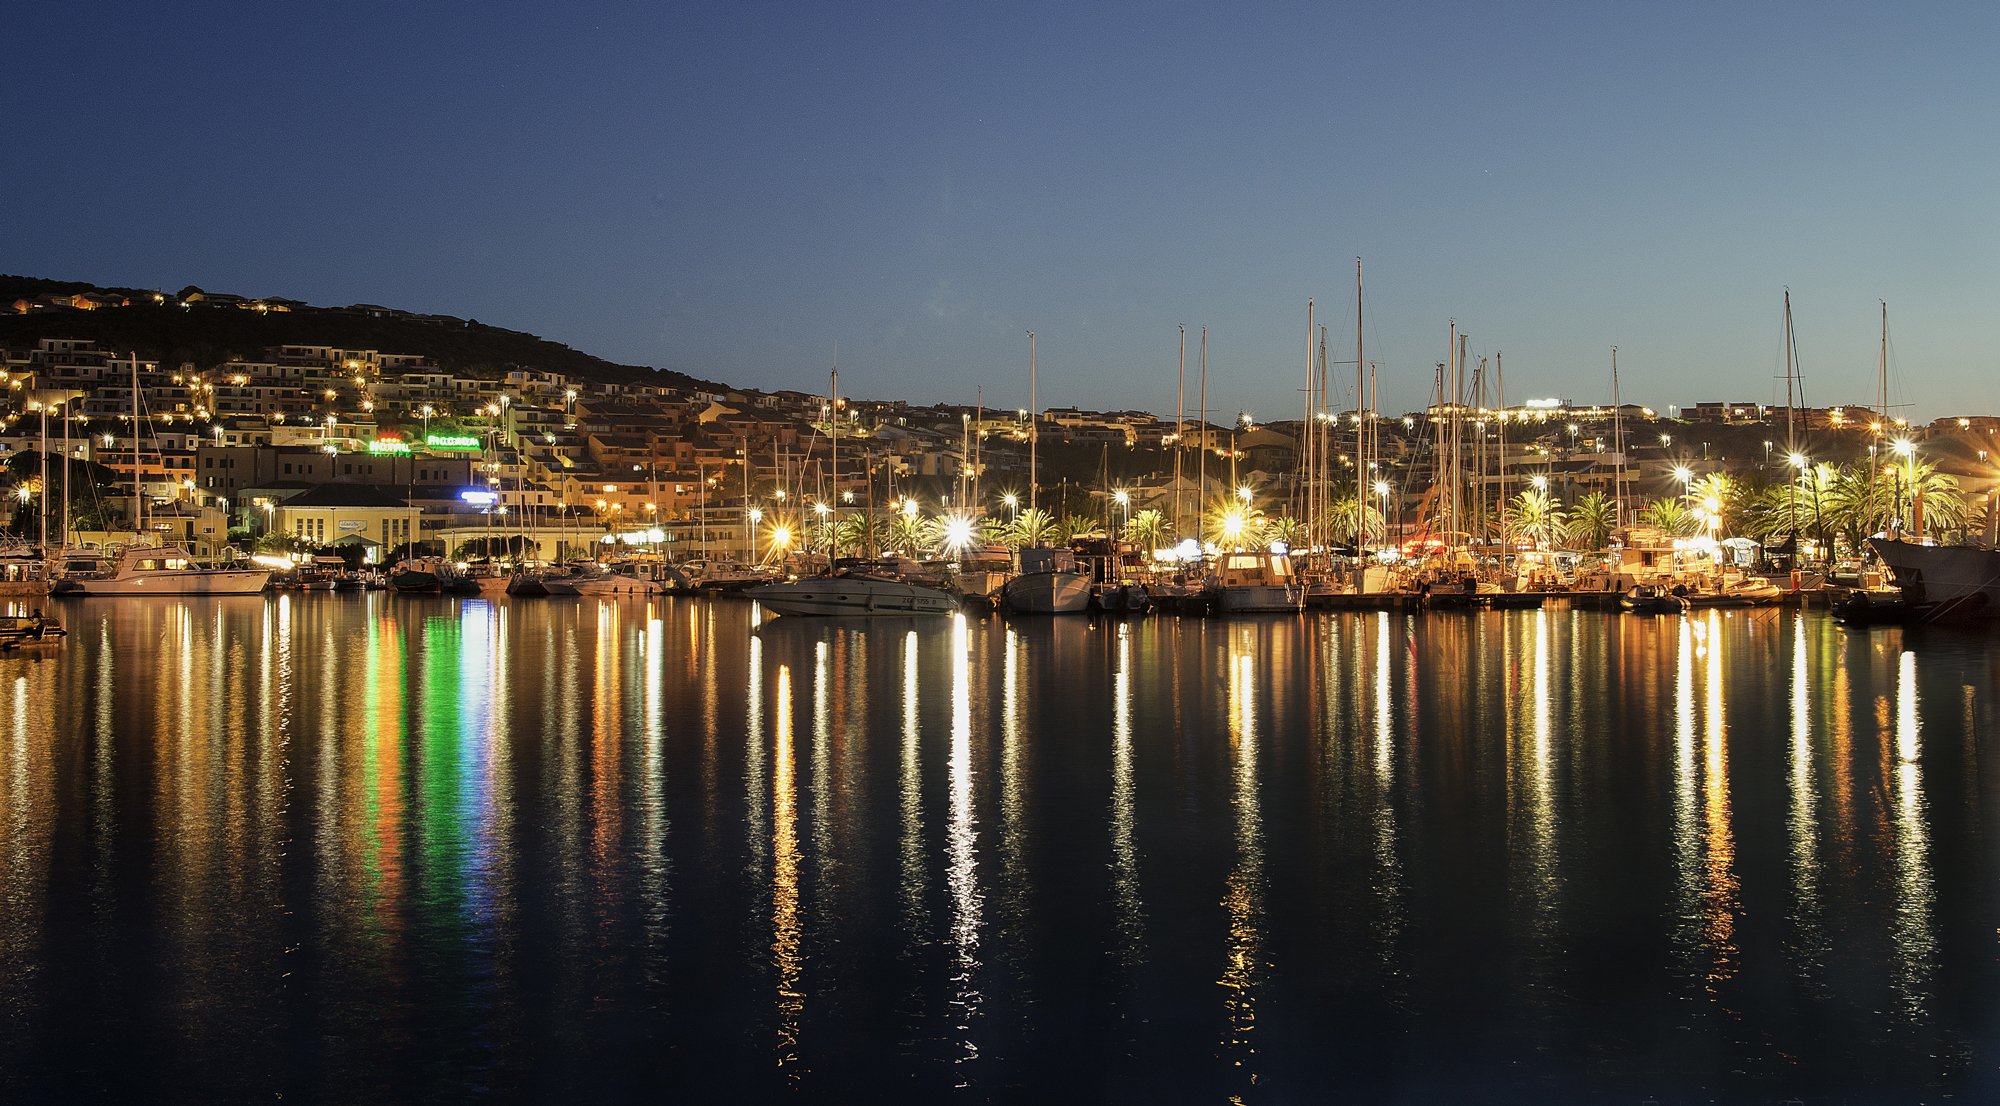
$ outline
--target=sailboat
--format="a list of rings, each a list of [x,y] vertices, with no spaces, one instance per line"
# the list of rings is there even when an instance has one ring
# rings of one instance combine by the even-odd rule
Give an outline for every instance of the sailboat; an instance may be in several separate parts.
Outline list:
[[[1870,546],[1890,570],[1902,599],[1893,609],[1897,620],[1932,621],[1961,620],[2000,621],[2000,540],[2000,495],[1989,497],[1987,518],[1980,539],[1953,546],[1938,545],[1923,539],[1920,520],[1916,522],[1917,535],[1913,541],[1898,529],[1868,538]],[[1878,420],[1887,425],[1887,323],[1884,303],[1882,353],[1878,399]],[[1860,610],[1870,610],[1865,599]],[[1921,515],[1913,504],[1912,515]]]
[[[1091,577],[1081,570],[1072,551],[1067,548],[1025,547],[1017,551],[1017,574],[1003,588],[1002,597],[1011,610],[1021,613],[1076,613],[1087,610],[1091,596]],[[1038,487],[1037,452],[1040,416],[1038,406],[1035,343],[1035,334],[1030,331],[1030,399],[1029,422],[1030,460],[1030,517],[1038,517]]]
[[[67,550],[49,590],[55,596],[142,595],[182,596],[254,594],[265,589],[273,570],[248,562],[234,562],[221,567],[201,565],[185,548],[177,545],[152,546],[140,544],[146,534],[142,455],[141,394],[138,372],[137,351],[131,354],[131,373],[135,541],[114,558],[95,551]]]

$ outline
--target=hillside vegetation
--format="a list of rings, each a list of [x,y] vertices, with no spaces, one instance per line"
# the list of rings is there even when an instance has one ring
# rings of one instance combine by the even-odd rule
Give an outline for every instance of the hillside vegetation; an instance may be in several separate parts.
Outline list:
[[[0,314],[0,344],[20,348],[43,338],[88,338],[118,353],[133,351],[171,367],[190,361],[200,370],[236,358],[256,361],[267,347],[289,344],[323,345],[427,356],[453,375],[496,378],[515,368],[549,371],[595,381],[726,391],[727,386],[668,370],[617,364],[539,337],[470,320],[460,325],[403,318],[382,318],[320,310],[269,313],[231,308],[161,306],[150,302],[152,292],[0,274],[0,305],[36,295],[102,292],[131,296],[132,306],[24,314]]]

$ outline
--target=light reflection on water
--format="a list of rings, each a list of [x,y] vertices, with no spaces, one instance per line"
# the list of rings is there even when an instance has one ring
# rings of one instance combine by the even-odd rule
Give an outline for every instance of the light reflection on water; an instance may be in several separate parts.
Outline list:
[[[1568,611],[1108,621],[982,617],[844,622],[762,617],[750,604],[671,599],[512,601],[286,595],[187,602],[92,600],[64,609],[75,635],[58,652],[0,659],[9,706],[0,794],[0,1091],[12,1100],[59,1100],[82,1082],[126,1099],[375,1101],[680,1087],[745,1096],[789,1086],[822,1097],[1310,1098],[1337,1084],[1362,1101],[1485,1093],[1498,1099],[1976,1094],[1997,1004],[1993,776],[1981,767],[2000,648],[1949,632],[1847,631],[1814,614],[1730,611],[1646,620]]]

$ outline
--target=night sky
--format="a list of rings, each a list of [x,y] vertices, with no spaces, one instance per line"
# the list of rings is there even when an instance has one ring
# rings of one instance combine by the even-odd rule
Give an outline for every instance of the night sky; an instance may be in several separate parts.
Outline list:
[[[822,389],[837,341],[844,393],[865,397],[1026,405],[1028,329],[1038,332],[1042,404],[1173,411],[1178,329],[1209,327],[1212,408],[1288,419],[1302,408],[1307,297],[1318,297],[1336,361],[1353,357],[1354,258],[1367,264],[1367,356],[1381,362],[1385,409],[1420,407],[1456,317],[1477,356],[1504,351],[1508,398],[1610,399],[1610,347],[1618,346],[1625,398],[1653,405],[1783,400],[1781,295],[1790,286],[1810,404],[1873,401],[1881,299],[1890,305],[1892,396],[1911,418],[2000,411],[2000,345],[1994,338],[2000,7],[1806,4],[1500,6],[793,4],[355,5],[19,5],[7,12],[8,164],[0,271],[113,284],[396,305],[532,331],[601,356],[762,388]]]

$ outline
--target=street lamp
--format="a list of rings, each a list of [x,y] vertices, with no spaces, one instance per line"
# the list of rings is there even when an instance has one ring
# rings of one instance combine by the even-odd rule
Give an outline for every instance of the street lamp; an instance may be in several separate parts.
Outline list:
[[[1130,515],[1129,510],[1130,498],[1128,492],[1122,489],[1114,492],[1114,499],[1121,509],[1123,520],[1121,531],[1129,528]]]

